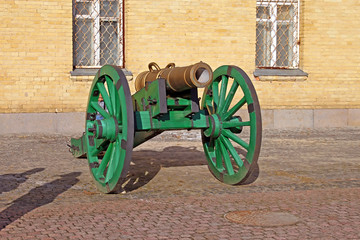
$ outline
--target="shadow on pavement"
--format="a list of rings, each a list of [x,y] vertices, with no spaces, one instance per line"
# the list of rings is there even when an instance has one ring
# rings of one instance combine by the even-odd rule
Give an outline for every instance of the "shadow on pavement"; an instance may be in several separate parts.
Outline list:
[[[162,152],[149,150],[133,151],[132,161],[128,175],[123,181],[122,189],[119,191],[131,192],[145,185],[155,177],[162,167],[179,167],[208,165],[204,151],[199,151],[194,147],[188,147],[172,146],[164,148]],[[247,185],[252,183],[259,177],[260,171],[257,163],[250,169],[249,173],[240,184],[243,185]],[[246,157],[246,152],[237,148],[236,149],[241,158]]]
[[[147,150],[135,151],[133,152],[132,161],[129,172],[123,184],[122,191],[130,192],[135,190],[145,185],[149,182],[155,177],[162,167],[171,167],[192,166],[196,166],[207,165],[206,156],[205,158],[204,152],[196,150],[196,147],[186,147],[173,146],[164,148],[162,152],[156,151]]]
[[[8,225],[15,221],[27,213],[28,213],[37,208],[53,202],[56,197],[62,193],[65,192],[73,186],[80,181],[76,178],[82,173],[78,172],[75,172],[63,175],[60,175],[60,178],[35,188],[31,190],[26,194],[12,202],[9,207],[0,212],[0,231]]]
[[[34,169],[21,173],[17,173],[0,175],[0,194],[2,193],[11,191],[19,187],[19,185],[25,182],[28,178],[28,176],[42,171],[45,169],[43,168],[34,168]]]

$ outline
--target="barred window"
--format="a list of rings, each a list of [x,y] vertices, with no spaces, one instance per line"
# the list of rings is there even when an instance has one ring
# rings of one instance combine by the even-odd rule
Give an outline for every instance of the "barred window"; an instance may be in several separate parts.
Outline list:
[[[299,62],[299,4],[299,0],[257,0],[257,6],[256,17],[257,21],[256,30],[256,66],[259,68],[299,68]]]
[[[73,59],[75,68],[96,68],[106,64],[111,64],[123,67],[123,0],[73,0],[73,55],[74,53]]]

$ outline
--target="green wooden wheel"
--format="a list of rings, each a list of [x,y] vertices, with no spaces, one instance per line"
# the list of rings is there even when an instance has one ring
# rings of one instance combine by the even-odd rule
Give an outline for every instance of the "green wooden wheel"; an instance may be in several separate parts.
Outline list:
[[[86,127],[85,131],[86,137],[86,143],[88,151],[87,156],[91,174],[95,181],[97,188],[104,193],[119,192],[122,180],[126,177],[130,164],[133,146],[134,130],[134,121],[132,99],[128,84],[125,75],[119,67],[108,65],[104,65],[97,73],[92,84],[89,96],[86,115]],[[99,100],[103,97],[103,101]]]
[[[206,109],[209,115],[209,128],[202,130],[202,138],[204,150],[207,158],[209,168],[212,174],[220,181],[229,184],[242,184],[248,182],[254,172],[258,170],[257,162],[261,146],[262,128],[260,106],[254,87],[249,78],[244,71],[235,66],[222,66],[214,71],[213,80],[211,84],[204,90],[201,106],[202,109]],[[245,112],[240,110],[245,108]],[[241,99],[236,101],[233,99]],[[238,116],[243,113],[243,116]]]

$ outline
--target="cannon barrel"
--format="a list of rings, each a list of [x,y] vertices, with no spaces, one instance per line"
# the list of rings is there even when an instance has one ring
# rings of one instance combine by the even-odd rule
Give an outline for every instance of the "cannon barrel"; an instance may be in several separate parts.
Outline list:
[[[158,78],[162,78],[166,80],[167,86],[170,89],[176,92],[181,92],[193,88],[202,88],[208,86],[212,82],[213,74],[211,67],[207,63],[201,62],[189,66],[183,67],[175,67],[175,64],[173,63],[168,64],[165,68],[161,69],[156,63],[153,62],[149,64],[149,71],[143,72],[138,75],[135,81],[135,87],[138,92],[141,89],[145,86],[147,82],[152,82]]]

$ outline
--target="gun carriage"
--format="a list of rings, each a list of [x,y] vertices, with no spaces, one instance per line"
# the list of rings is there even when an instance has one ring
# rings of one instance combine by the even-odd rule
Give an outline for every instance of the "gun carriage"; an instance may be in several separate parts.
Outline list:
[[[132,156],[132,149],[166,130],[195,129],[201,130],[202,142],[204,151],[210,172],[220,181],[231,185],[244,183],[255,171],[260,150],[262,133],[261,116],[259,102],[253,84],[244,71],[235,66],[225,65],[218,68],[213,72],[208,64],[200,62],[187,67],[177,67],[173,64],[169,64],[163,70],[155,63],[149,63],[149,70],[139,74],[135,81],[136,94],[131,95],[126,77],[119,67],[108,65],[103,66],[96,74],[91,87],[87,105],[85,131],[81,138],[71,140],[70,150],[75,157],[87,156],[90,171],[98,189],[105,193],[118,192],[128,172]],[[201,100],[198,99],[198,88],[205,88]],[[240,116],[241,109],[245,109],[245,116]],[[247,138],[242,137],[242,132],[247,132]],[[102,97],[103,103],[99,102]]]

